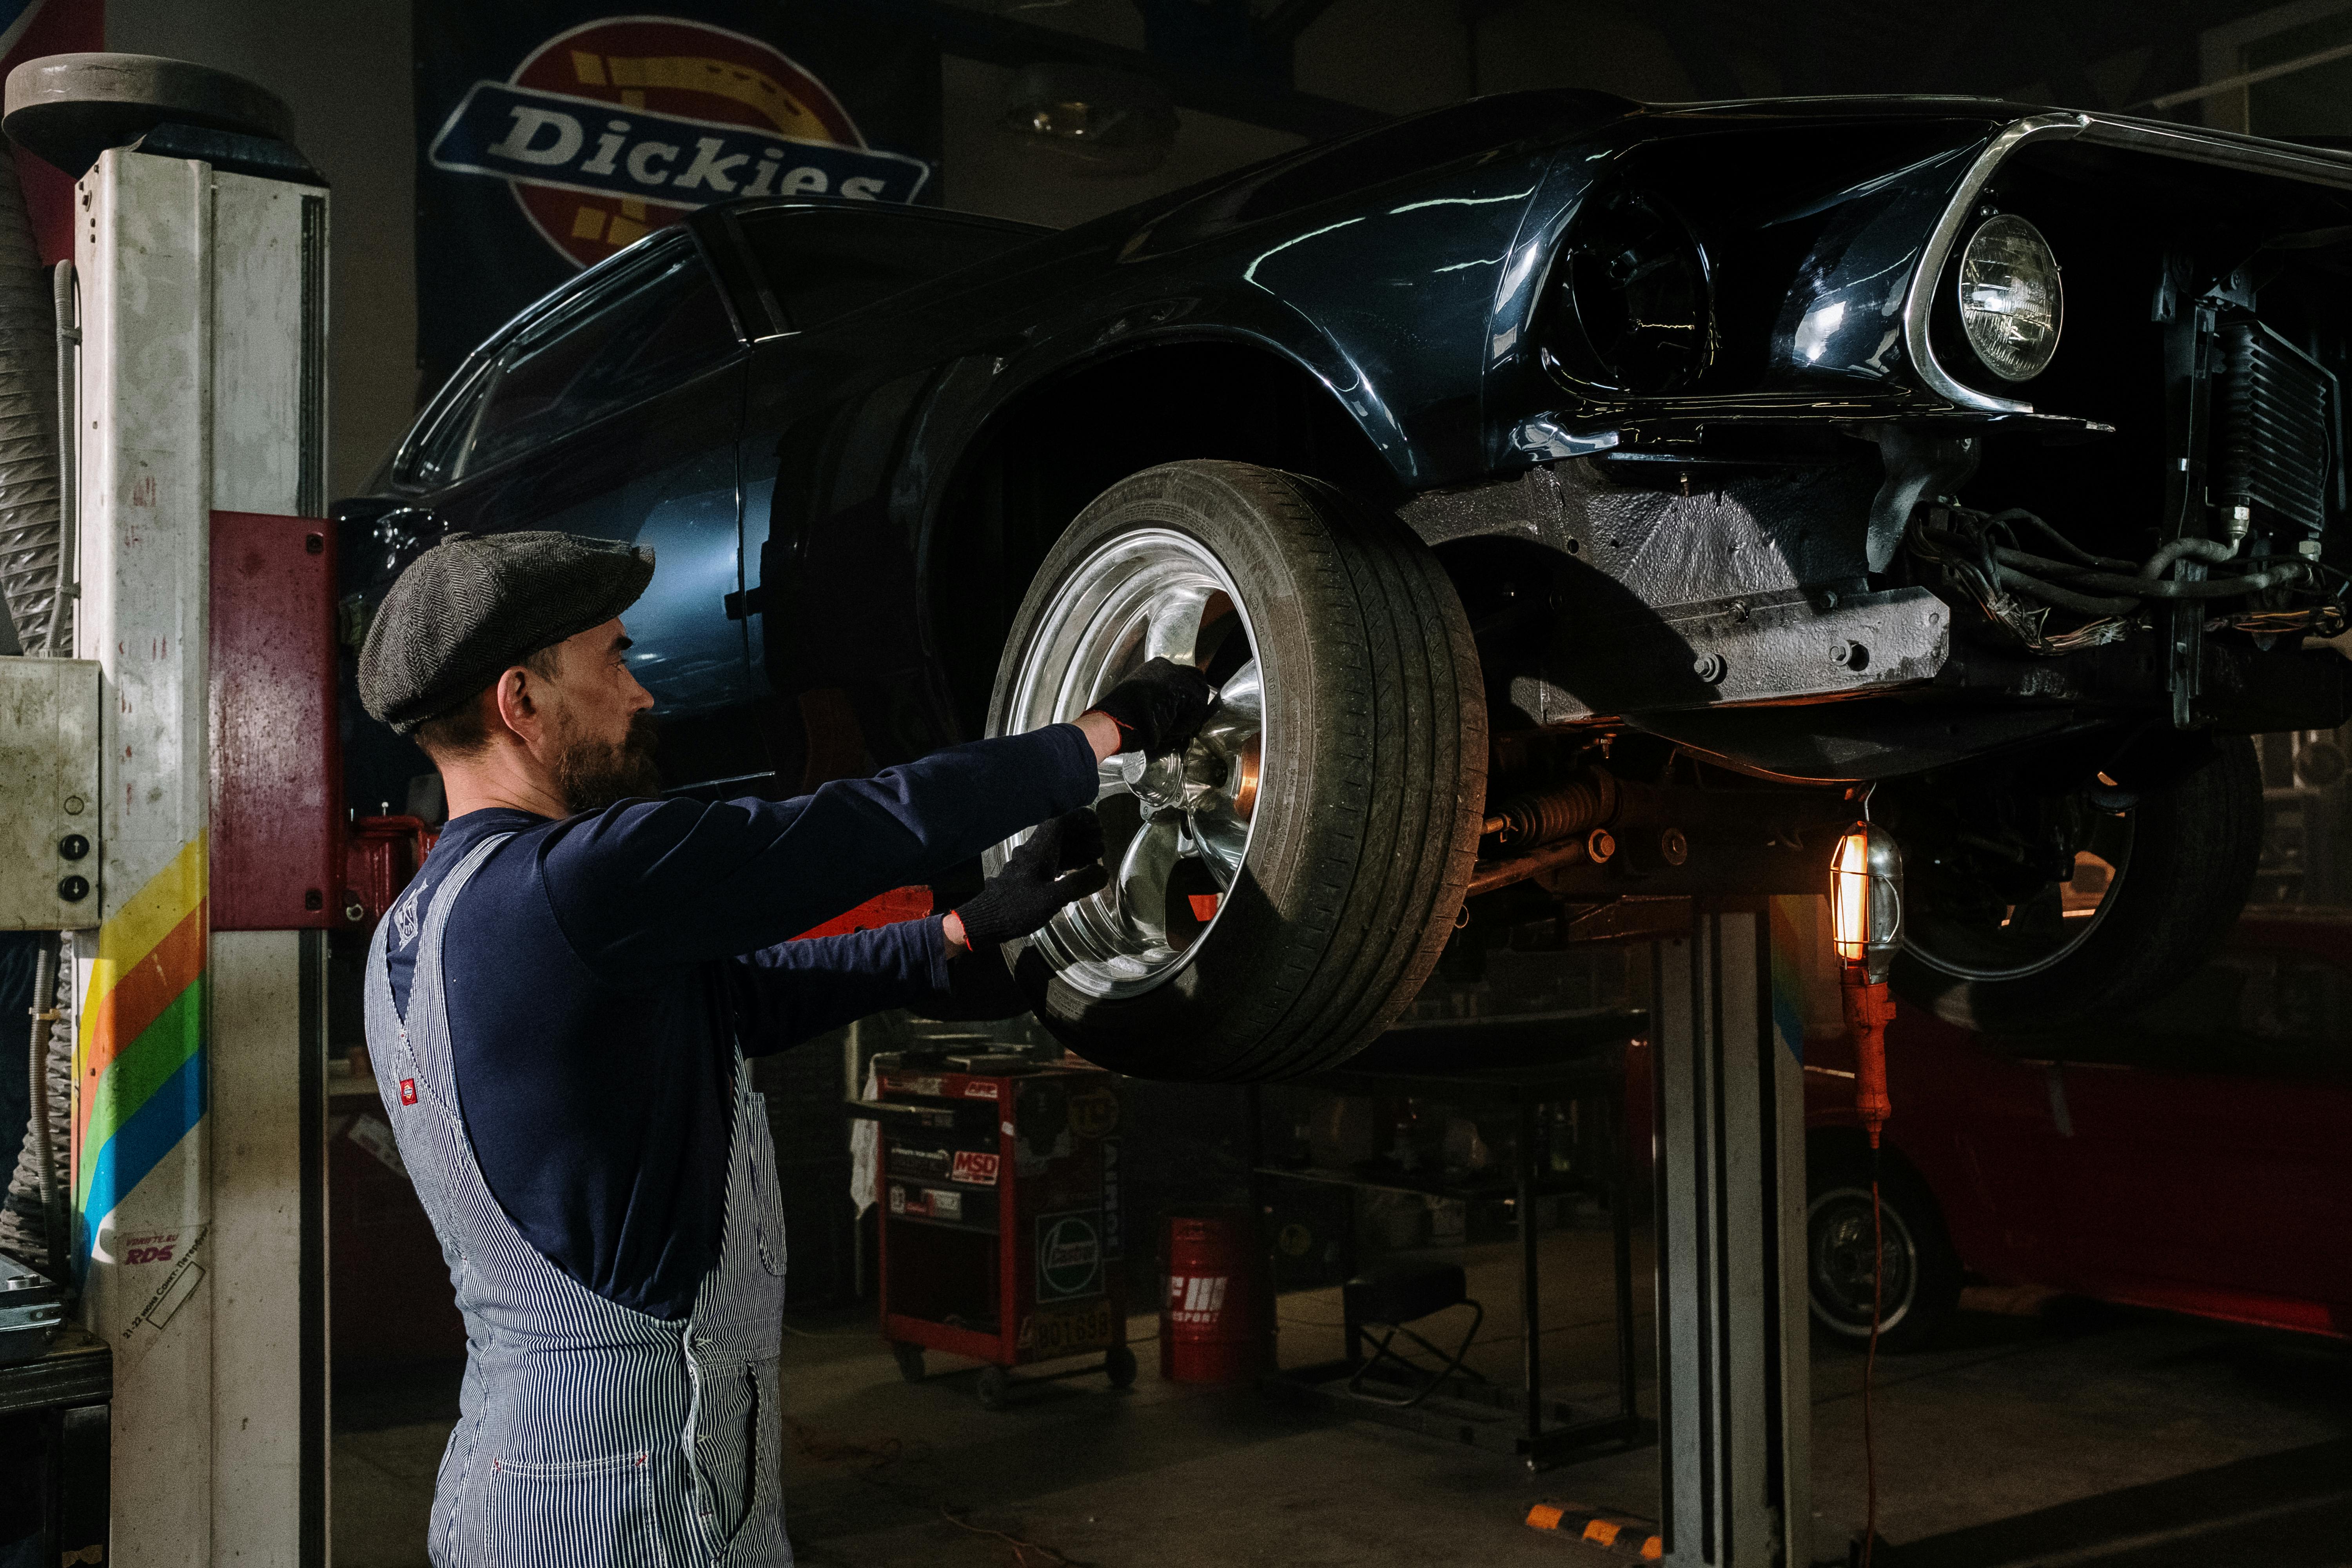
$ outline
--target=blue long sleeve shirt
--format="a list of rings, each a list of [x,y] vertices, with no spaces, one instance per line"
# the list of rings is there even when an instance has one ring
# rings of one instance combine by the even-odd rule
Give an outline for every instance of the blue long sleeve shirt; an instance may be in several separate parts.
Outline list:
[[[425,907],[444,877],[486,837],[509,833],[460,894],[444,930],[443,967],[460,1112],[490,1191],[524,1238],[590,1290],[658,1318],[683,1317],[718,1255],[730,1143],[732,1048],[765,1055],[882,1008],[951,1002],[959,985],[937,919],[799,942],[789,939],[889,889],[924,882],[1023,828],[1094,799],[1096,760],[1082,731],[1065,726],[949,749],[866,780],[839,781],[789,802],[635,800],[557,822],[515,808],[476,811],[453,820],[388,920],[387,959],[395,1005],[405,1017]]]

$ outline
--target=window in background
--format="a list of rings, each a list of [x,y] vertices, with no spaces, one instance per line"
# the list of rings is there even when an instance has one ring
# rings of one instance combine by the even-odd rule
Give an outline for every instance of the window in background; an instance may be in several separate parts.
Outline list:
[[[2222,92],[2204,100],[2204,122],[2216,128],[2284,138],[2342,136],[2352,142],[2352,55],[2332,59],[2322,58],[2264,81]],[[2299,0],[2208,30],[2202,37],[2203,79],[2213,83],[2326,55],[2331,50],[2352,46],[2352,0]]]

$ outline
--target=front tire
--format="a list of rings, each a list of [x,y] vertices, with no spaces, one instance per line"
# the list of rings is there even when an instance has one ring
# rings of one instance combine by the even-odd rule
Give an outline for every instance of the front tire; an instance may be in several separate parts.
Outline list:
[[[2000,784],[1895,795],[1895,830],[1906,855],[1907,931],[1892,978],[1901,994],[1959,1026],[1999,1035],[2034,1035],[2116,1023],[2162,996],[2200,966],[2240,914],[2262,852],[2263,784],[2250,740],[2227,736],[2175,780],[2141,792],[2127,808],[2100,804],[2091,791],[2040,795]],[[2018,867],[2066,860],[2071,881]]]
[[[1310,479],[1234,462],[1190,461],[1151,468],[1116,484],[1087,507],[1046,556],[1016,617],[997,679],[989,732],[1011,734],[1072,719],[1148,657],[1192,660],[1222,689],[1223,705],[1183,757],[1147,766],[1132,752],[1106,764],[1100,798],[1112,886],[1073,906],[1007,955],[1045,1026],[1089,1060],[1139,1076],[1192,1080],[1265,1079],[1332,1066],[1377,1037],[1417,993],[1436,960],[1465,892],[1485,802],[1486,716],[1476,653],[1458,598],[1433,554],[1402,525]]]

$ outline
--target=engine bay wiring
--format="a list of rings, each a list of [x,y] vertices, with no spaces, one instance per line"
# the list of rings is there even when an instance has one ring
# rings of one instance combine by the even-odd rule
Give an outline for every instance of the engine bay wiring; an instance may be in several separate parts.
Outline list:
[[[1937,571],[1943,584],[2027,651],[2053,657],[2116,642],[2144,622],[2145,613],[2164,602],[2248,600],[2262,596],[2262,602],[2208,618],[2208,630],[2236,629],[2262,638],[2305,632],[2327,636],[2346,626],[2345,595],[2352,581],[2342,572],[2302,556],[2238,557],[2239,542],[2183,538],[2167,542],[2141,563],[2097,554],[2078,546],[2049,521],[2021,508],[1990,513],[1943,504],[1919,509],[1906,539],[1912,555]],[[2053,616],[2082,616],[2078,624],[2053,626]],[[2199,574],[2175,570],[2186,561],[2205,568]]]

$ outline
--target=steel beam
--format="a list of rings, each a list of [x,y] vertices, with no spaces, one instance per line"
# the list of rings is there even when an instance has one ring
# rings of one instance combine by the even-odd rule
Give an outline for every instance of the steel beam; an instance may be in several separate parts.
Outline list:
[[[1780,1568],[1811,1563],[1809,1329],[1805,1284],[1802,1013],[1793,991],[1805,962],[1827,959],[1811,950],[1819,899],[1809,896],[1700,903],[1692,934],[1655,943],[1652,1022],[1654,1086],[1662,1537],[1667,1568]]]

